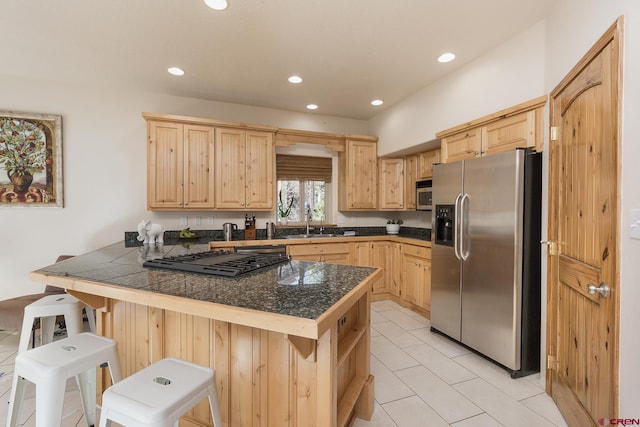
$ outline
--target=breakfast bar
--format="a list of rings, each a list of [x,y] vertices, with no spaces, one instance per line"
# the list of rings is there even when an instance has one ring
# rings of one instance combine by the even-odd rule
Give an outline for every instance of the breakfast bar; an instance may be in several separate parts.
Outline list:
[[[369,371],[369,296],[372,284],[382,273],[381,269],[305,261],[287,260],[235,277],[226,277],[145,267],[143,261],[208,251],[208,244],[182,244],[155,246],[129,246],[120,242],[35,271],[31,275],[32,280],[64,288],[97,311],[97,333],[117,340],[123,376],[128,376],[165,357],[176,357],[214,368],[224,426],[347,426],[354,417],[370,419],[373,409],[373,379]],[[181,426],[212,426],[208,404],[204,400],[181,419]],[[110,385],[107,372],[98,372],[98,394]]]

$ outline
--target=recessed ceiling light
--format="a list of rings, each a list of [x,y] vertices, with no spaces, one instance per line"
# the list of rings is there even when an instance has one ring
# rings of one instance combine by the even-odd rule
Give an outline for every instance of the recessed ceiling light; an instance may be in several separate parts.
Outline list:
[[[171,74],[173,75],[180,76],[184,75],[185,73],[181,68],[177,67],[169,67],[167,71]]]
[[[379,99],[374,99],[376,100],[371,101],[371,105],[378,106],[383,104],[384,103],[383,101]]]
[[[305,107],[310,110],[314,110],[318,109],[318,105],[314,104],[309,104]]]
[[[438,62],[442,63],[446,63],[452,61],[454,58],[455,60],[455,54],[451,53],[444,53],[438,57],[437,60]]]
[[[294,75],[290,77],[289,76],[288,80],[290,83],[297,84],[301,83],[303,80],[302,78],[296,75]]]
[[[228,4],[226,0],[204,0],[205,4],[209,7],[215,10],[220,10],[218,11],[225,10],[228,6]]]

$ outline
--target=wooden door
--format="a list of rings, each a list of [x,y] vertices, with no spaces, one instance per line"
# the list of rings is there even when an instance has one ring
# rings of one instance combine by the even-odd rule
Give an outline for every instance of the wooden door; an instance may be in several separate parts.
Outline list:
[[[192,209],[214,209],[214,146],[215,128],[207,126],[184,125],[184,207]]]
[[[400,296],[400,289],[402,281],[401,252],[401,246],[399,243],[391,242],[387,242],[386,245],[385,261],[386,275],[386,289],[393,295]]]
[[[416,186],[415,186],[417,179],[417,163],[418,159],[416,154],[405,158],[404,171],[405,182],[404,187],[405,192],[404,199],[404,206],[405,210],[416,210]]]
[[[388,246],[387,242],[372,242],[371,245],[371,261],[370,266],[384,269],[384,274],[379,277],[372,285],[374,295],[375,294],[389,292],[389,283],[390,271],[387,262],[387,252]]]
[[[547,347],[549,351],[547,377],[549,390],[569,425],[594,426],[600,418],[617,418],[618,406],[618,251],[619,183],[619,83],[622,22],[620,18],[551,93],[550,184],[549,236],[548,317]],[[599,288],[610,287],[609,295],[588,289],[592,285]]]
[[[236,129],[221,128],[217,128],[216,131],[215,157],[216,155],[215,178],[215,205],[217,209],[243,209],[245,205],[245,131]]]
[[[269,132],[248,131],[246,138],[246,169],[245,173],[246,179],[246,205],[247,209],[272,209],[274,202],[274,161],[275,155],[273,139],[273,134]]]
[[[147,204],[149,210],[158,209],[181,209],[183,205],[183,124],[157,121],[148,121],[147,172]]]
[[[402,253],[402,276],[401,295],[402,299],[415,305],[419,305],[420,295],[420,285],[423,280],[421,271],[420,260],[419,258],[412,254]]]
[[[379,192],[380,209],[389,210],[399,210],[404,208],[404,158],[395,158],[393,159],[380,159],[379,164],[380,181]]]

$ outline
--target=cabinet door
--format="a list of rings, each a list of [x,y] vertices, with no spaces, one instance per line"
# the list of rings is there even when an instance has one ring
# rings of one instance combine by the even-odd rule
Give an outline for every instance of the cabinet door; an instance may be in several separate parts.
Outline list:
[[[440,162],[440,149],[423,152],[418,154],[418,158],[417,173],[418,180],[424,179],[428,179],[432,178],[433,174],[433,164]]]
[[[421,269],[419,263],[420,262],[419,258],[409,254],[402,254],[402,278],[401,295],[402,299],[415,305],[419,305],[420,295],[419,296],[421,282],[422,284]]]
[[[214,128],[206,126],[184,125],[184,207],[191,209],[210,209],[214,208],[214,143],[215,132]]]
[[[370,267],[373,266],[372,261],[372,242],[357,242],[352,244],[351,252],[353,265]]]
[[[183,125],[179,123],[148,121],[147,172],[147,202],[149,210],[158,209],[181,209],[183,205],[183,179],[184,175],[183,166]]]
[[[274,202],[274,152],[273,134],[268,132],[248,131],[246,139],[246,170],[245,174],[246,178],[246,205],[247,209],[272,209]]]
[[[506,151],[511,151],[519,147],[535,147],[536,141],[535,111],[529,111],[509,117],[500,120],[489,124],[482,128],[483,133],[482,137],[483,143],[483,155],[487,155],[494,154]]]
[[[345,145],[345,152],[339,155],[340,160],[340,168],[339,172],[341,185],[339,187],[339,210],[374,210],[377,206],[377,145],[375,142],[346,140]]]
[[[235,129],[217,128],[216,133],[215,155],[216,159],[215,172],[215,206],[219,209],[245,209],[245,131]]]
[[[415,185],[417,180],[417,170],[418,158],[416,154],[405,158],[404,167],[405,182],[404,189],[405,194],[404,197],[404,206],[406,210],[412,210],[416,209],[416,189]]]
[[[373,242],[371,248],[371,266],[383,269],[384,273],[377,281],[373,283],[373,293],[376,294],[389,292],[390,270],[390,266],[387,261],[388,257],[387,258],[388,242]]]
[[[474,128],[443,138],[441,142],[441,157],[443,162],[447,163],[481,156],[482,148],[482,142],[481,138],[482,133],[480,128]]]
[[[396,296],[400,296],[400,292],[402,280],[401,246],[399,243],[391,242],[387,242],[386,245],[385,259],[386,271],[386,285],[387,291]]]
[[[379,208],[385,210],[399,210],[404,208],[404,159],[400,158],[396,159],[380,159],[379,166],[380,175],[379,196]]]
[[[420,306],[426,310],[430,312],[431,285],[431,260],[423,261],[422,269],[423,271],[422,276],[424,279],[424,283],[422,286],[423,294],[421,300]]]

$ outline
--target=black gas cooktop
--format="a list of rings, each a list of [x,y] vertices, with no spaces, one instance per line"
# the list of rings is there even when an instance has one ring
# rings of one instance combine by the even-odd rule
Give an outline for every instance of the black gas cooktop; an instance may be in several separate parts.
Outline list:
[[[211,275],[233,277],[273,265],[287,261],[288,259],[285,253],[251,253],[247,254],[222,252],[218,251],[209,251],[150,260],[144,262],[142,266],[157,268],[200,273]]]

